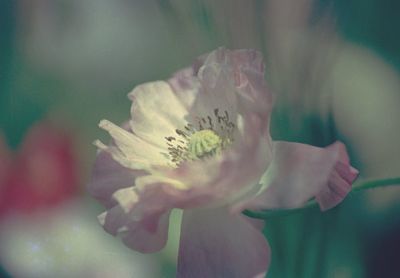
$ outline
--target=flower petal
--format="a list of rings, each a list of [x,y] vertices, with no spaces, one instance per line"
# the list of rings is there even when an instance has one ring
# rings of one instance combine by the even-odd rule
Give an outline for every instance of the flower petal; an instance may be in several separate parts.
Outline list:
[[[352,167],[349,162],[349,158],[345,146],[341,143],[337,143],[337,146],[334,145],[330,148],[337,148],[339,157],[329,178],[328,182],[328,186],[323,187],[321,191],[316,195],[316,199],[320,206],[321,210],[326,210],[331,208],[335,206],[341,202],[345,196],[349,193],[351,189],[351,185],[358,175],[358,170]]]
[[[216,277],[230,277],[234,278],[253,277],[264,277],[270,262],[270,249],[268,244],[261,232],[251,224],[245,220],[245,216],[229,214],[227,210],[222,208],[217,210],[198,210],[184,211],[182,222],[178,262],[178,272],[177,277],[191,278]]]
[[[134,188],[124,188],[114,193],[114,197],[118,204],[99,216],[99,221],[107,232],[115,236],[120,236],[125,244],[129,247],[140,252],[145,253],[157,252],[165,246],[168,234],[168,222],[171,209],[165,206],[162,199],[157,203],[158,194],[145,194],[138,195]]]
[[[253,209],[287,208],[298,207],[302,205],[311,198],[316,196],[322,210],[330,208],[338,204],[347,194],[351,189],[352,183],[357,176],[357,171],[349,165],[345,147],[342,143],[337,142],[326,148],[320,148],[303,144],[284,142],[274,142],[274,157],[271,164],[261,180],[264,190],[261,194],[254,199],[249,206]]]
[[[137,86],[128,96],[132,100],[131,113],[131,130],[141,138],[162,149],[166,150],[168,147],[165,137],[176,136],[176,129],[183,129],[187,123],[185,119],[188,114],[187,110],[167,82],[163,81],[156,81]]]
[[[160,251],[166,244],[168,236],[169,217],[171,210],[166,210],[168,211],[162,213],[149,216],[145,218],[141,221],[137,223],[133,222],[129,223],[127,227],[127,232],[123,234],[122,239],[123,243],[129,247],[140,252],[145,253],[151,253]]]
[[[194,71],[193,67],[189,67],[181,70],[175,73],[172,78],[169,79],[168,82],[176,95],[181,102],[187,110],[190,110],[197,95],[200,87],[200,83],[197,77],[197,72]]]
[[[234,80],[232,72],[232,69],[224,67],[223,65],[215,64],[211,64],[209,65],[205,65],[200,69],[199,74],[199,79],[201,83],[203,91],[199,94],[199,98],[201,97],[204,104],[203,108],[205,111],[210,110],[213,112],[216,107],[221,111],[227,111],[234,120],[237,112],[237,97],[236,93]]]
[[[92,178],[88,186],[88,190],[90,194],[108,208],[112,206],[116,205],[116,203],[112,198],[112,194],[116,191],[123,188],[130,187],[134,185],[135,179],[139,172],[125,167],[120,164],[116,161],[113,158],[108,152],[103,151],[99,151],[97,155],[92,174]]]
[[[125,167],[135,169],[147,169],[154,165],[167,165],[169,161],[164,154],[165,151],[143,140],[129,131],[106,120],[102,120],[99,124],[99,126],[109,132],[113,139],[115,144],[109,146],[103,145],[100,141],[96,141],[95,144],[101,150],[109,152],[113,157],[116,160]]]

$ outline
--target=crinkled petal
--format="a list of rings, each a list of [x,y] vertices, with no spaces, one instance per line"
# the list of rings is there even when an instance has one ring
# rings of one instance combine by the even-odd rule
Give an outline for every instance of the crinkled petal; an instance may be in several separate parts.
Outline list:
[[[137,136],[158,147],[165,150],[168,148],[165,137],[176,136],[176,129],[183,129],[187,123],[185,119],[187,117],[188,113],[187,109],[177,96],[168,83],[164,81],[157,81],[144,84],[138,86],[129,94],[129,98],[132,100],[131,113],[132,120],[130,122],[133,133],[137,134]]]
[[[272,105],[272,95],[267,87],[264,75],[264,66],[261,52],[253,50],[230,50],[223,48],[218,49],[206,55],[200,57],[194,62],[193,66],[177,72],[169,81],[177,96],[183,101],[190,112],[189,120],[196,125],[203,117],[208,123],[208,116],[210,116],[215,128],[219,128],[215,115],[217,109],[221,117],[227,112],[231,122],[235,123],[237,120],[237,112],[245,112],[250,110],[255,113],[264,114],[261,116],[268,118],[265,125],[268,131],[269,116]],[[208,128],[209,124],[205,122],[204,126]]]
[[[231,51],[232,55],[232,58],[234,67],[240,70],[250,70],[259,74],[263,75],[264,73],[265,68],[262,55],[261,52],[251,49],[240,49],[238,50],[233,50]]]
[[[187,278],[222,277],[240,278],[247,277],[264,277],[270,262],[270,249],[266,240],[260,231],[244,219],[246,216],[229,214],[227,210],[222,208],[217,210],[200,210],[184,211],[182,222],[178,262],[178,272],[177,277]]]
[[[338,204],[347,194],[351,189],[352,183],[357,176],[358,171],[351,167],[348,161],[346,150],[343,144],[339,142],[333,144],[326,148],[320,148],[298,143],[280,142],[274,142],[274,157],[271,164],[261,180],[264,190],[261,194],[248,204],[248,208],[259,209],[282,208],[289,208],[301,206],[311,198],[316,196],[322,210],[330,208]]]
[[[239,74],[240,76],[237,86],[238,95],[240,96],[241,106],[242,110],[252,110],[264,115],[269,118],[269,116],[272,110],[272,103],[273,105],[272,95],[266,83],[264,75],[260,73],[248,70],[241,70]]]
[[[115,200],[112,199],[112,194],[116,191],[123,188],[130,187],[134,185],[136,176],[140,174],[139,171],[124,167],[116,161],[113,158],[108,152],[103,151],[99,151],[97,155],[92,174],[92,178],[88,186],[88,190],[90,194],[108,208],[112,206],[116,205]]]
[[[337,146],[334,145],[329,148],[338,148],[338,160],[335,165],[328,180],[327,186],[323,187],[321,191],[316,195],[316,199],[320,206],[321,210],[326,210],[338,205],[351,190],[351,185],[358,175],[358,170],[352,167],[350,164],[349,158],[345,146],[341,143],[337,143]]]

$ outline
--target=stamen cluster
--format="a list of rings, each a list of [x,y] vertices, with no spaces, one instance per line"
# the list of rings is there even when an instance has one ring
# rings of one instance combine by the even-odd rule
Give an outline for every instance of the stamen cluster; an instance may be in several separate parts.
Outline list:
[[[191,161],[211,157],[219,154],[233,142],[233,137],[236,125],[230,119],[229,113],[225,110],[221,116],[219,109],[215,108],[213,111],[215,115],[208,115],[204,117],[199,117],[195,124],[189,123],[182,129],[176,129],[175,131],[176,135],[167,136],[165,139],[167,141],[168,153],[164,153],[170,160],[174,166],[178,166],[185,161]]]

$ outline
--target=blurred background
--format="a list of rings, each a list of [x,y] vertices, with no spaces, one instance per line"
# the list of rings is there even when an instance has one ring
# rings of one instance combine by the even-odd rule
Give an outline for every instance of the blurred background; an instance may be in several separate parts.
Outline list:
[[[88,181],[96,151],[92,143],[96,138],[107,140],[107,136],[96,125],[103,118],[119,123],[128,118],[130,105],[126,95],[135,86],[144,82],[168,78],[175,71],[190,64],[195,57],[221,46],[232,48],[254,48],[263,52],[266,64],[266,76],[275,98],[271,130],[273,138],[325,146],[338,139],[345,142],[350,152],[353,163],[361,172],[360,180],[400,176],[400,35],[400,2],[393,0],[214,0],[0,0],[0,277],[140,277],[174,277],[179,229],[179,213],[173,214],[168,247],[159,254],[142,255],[126,248],[116,239],[104,232],[95,219],[103,209],[87,195],[85,187]],[[400,191],[394,187],[350,195],[338,208],[322,214],[317,210],[268,220],[265,233],[271,243],[273,258],[268,277],[400,277]]]

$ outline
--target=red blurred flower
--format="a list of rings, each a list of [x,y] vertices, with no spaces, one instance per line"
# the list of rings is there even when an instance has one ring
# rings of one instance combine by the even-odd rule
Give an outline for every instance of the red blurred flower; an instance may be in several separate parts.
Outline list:
[[[25,212],[29,212],[39,208],[56,205],[65,200],[70,198],[77,193],[78,189],[77,160],[73,150],[72,138],[66,133],[46,122],[33,126],[29,131],[24,141],[16,154],[12,154],[0,138],[0,214],[14,211]]]

